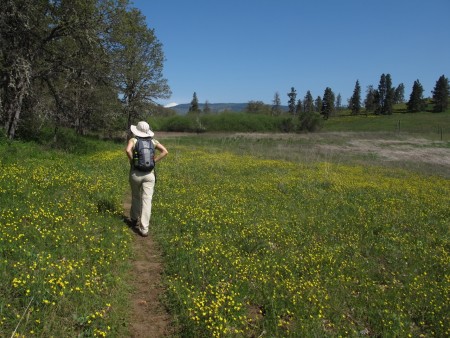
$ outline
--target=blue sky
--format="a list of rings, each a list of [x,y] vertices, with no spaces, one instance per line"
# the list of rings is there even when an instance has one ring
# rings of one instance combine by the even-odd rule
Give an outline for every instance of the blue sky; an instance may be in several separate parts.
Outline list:
[[[424,88],[424,96],[429,96],[441,74],[450,77],[450,0],[444,0],[308,0],[191,0],[133,0],[132,5],[140,10],[162,44],[166,59],[163,73],[172,91],[172,98],[158,102],[162,104],[190,102],[195,91],[200,103],[244,103],[253,100],[272,104],[275,93],[279,93],[282,104],[287,104],[289,92],[293,86],[301,100],[309,89],[314,97],[322,96],[326,87],[330,87],[336,95],[341,94],[343,105],[352,94],[356,81],[360,82],[363,98],[368,85],[378,86],[381,74],[390,74],[395,87],[402,82],[405,87],[405,100],[409,99],[414,81],[418,79]]]

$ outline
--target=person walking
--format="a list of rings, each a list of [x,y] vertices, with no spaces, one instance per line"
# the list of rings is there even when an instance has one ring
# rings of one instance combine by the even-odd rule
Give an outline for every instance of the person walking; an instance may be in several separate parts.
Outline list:
[[[155,169],[148,172],[140,170],[134,167],[133,159],[134,149],[139,138],[143,138],[152,142],[155,149],[159,152],[154,158],[154,162],[156,163],[163,159],[168,153],[167,149],[159,142],[153,138],[154,134],[148,123],[144,121],[140,121],[137,125],[131,125],[130,129],[133,135],[128,142],[125,151],[131,165],[130,167],[129,180],[132,196],[132,200],[130,214],[131,221],[133,225],[138,227],[140,234],[144,237],[148,236],[149,226],[151,215],[153,193],[156,180]]]

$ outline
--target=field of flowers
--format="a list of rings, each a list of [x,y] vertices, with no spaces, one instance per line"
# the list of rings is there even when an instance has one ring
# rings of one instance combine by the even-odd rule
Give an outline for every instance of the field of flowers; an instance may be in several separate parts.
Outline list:
[[[123,325],[126,314],[122,311],[128,299],[123,299],[125,285],[123,275],[127,270],[131,236],[128,228],[122,221],[122,197],[127,184],[126,163],[122,149],[116,145],[109,151],[81,156],[45,151],[31,144],[11,143],[0,143],[0,281],[0,337],[72,337],[118,335]]]
[[[151,229],[164,251],[167,302],[182,337],[259,337],[354,336],[441,337],[450,335],[450,259],[449,255],[450,183],[448,179],[420,175],[398,169],[338,164],[329,162],[307,163],[269,160],[224,152],[217,142],[211,147],[178,140],[162,140],[171,153],[158,167]],[[25,337],[124,336],[127,324],[127,291],[126,278],[132,233],[121,220],[123,195],[128,189],[126,162],[122,146],[110,145],[109,150],[83,155],[70,155],[41,149],[30,144],[0,142],[0,337]]]
[[[324,163],[298,163],[260,159],[223,152],[216,148],[190,147],[180,142],[170,146],[170,156],[159,169],[153,220],[153,227],[166,255],[166,278],[169,304],[185,337],[232,337],[381,336],[411,337],[450,336],[450,259],[449,255],[450,183],[447,179],[423,176],[397,169]]]

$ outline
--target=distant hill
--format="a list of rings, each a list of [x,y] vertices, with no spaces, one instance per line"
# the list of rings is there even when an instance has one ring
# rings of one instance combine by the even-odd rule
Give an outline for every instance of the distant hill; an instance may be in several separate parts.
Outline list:
[[[207,103],[212,113],[218,113],[228,111],[237,112],[241,112],[245,110],[248,104],[249,103]],[[190,107],[190,103],[186,103],[182,104],[179,104],[175,106],[168,108],[176,111],[179,115],[184,115],[188,112]],[[205,105],[206,104],[199,103],[199,109],[203,110]],[[282,110],[287,110],[287,106],[281,106]]]
[[[245,110],[247,103],[208,103],[209,109],[210,107],[211,112],[216,112],[233,111],[237,112]],[[175,110],[178,114],[182,115],[186,114],[189,110],[190,106],[190,103],[185,103],[183,104],[179,104],[170,108],[170,109]],[[203,104],[199,103],[199,109],[203,110],[205,105],[206,104]]]

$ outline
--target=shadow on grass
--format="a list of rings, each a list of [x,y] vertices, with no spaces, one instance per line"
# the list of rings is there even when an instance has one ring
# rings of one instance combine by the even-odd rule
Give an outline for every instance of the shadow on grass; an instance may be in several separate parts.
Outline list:
[[[137,223],[136,221],[130,220],[132,219],[127,216],[128,215],[122,214],[121,217],[122,220],[125,225],[134,233],[140,236],[141,236],[141,234],[138,228]]]

